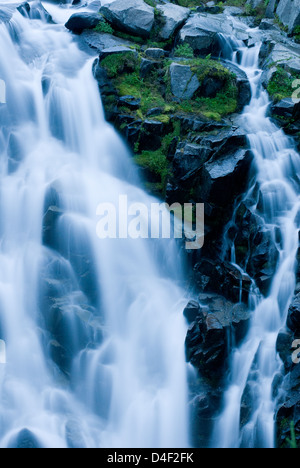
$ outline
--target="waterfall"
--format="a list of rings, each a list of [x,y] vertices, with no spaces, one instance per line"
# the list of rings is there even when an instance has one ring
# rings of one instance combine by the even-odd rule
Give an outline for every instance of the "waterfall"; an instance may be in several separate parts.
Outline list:
[[[23,18],[17,10],[8,24],[0,24],[0,77],[6,85],[6,104],[0,104],[0,240],[0,340],[6,348],[5,363],[0,362],[0,446],[4,448],[27,445],[49,448],[82,447],[188,447],[188,433],[186,366],[184,352],[186,326],[182,313],[185,303],[184,294],[181,289],[181,259],[173,240],[121,239],[99,239],[96,234],[97,208],[101,202],[117,205],[119,196],[126,195],[129,203],[141,202],[148,206],[155,200],[143,191],[128,150],[112,128],[105,121],[97,84],[92,75],[93,58],[79,48],[75,38],[60,24],[48,24],[42,19]],[[61,7],[52,5],[52,11],[59,17]]]
[[[269,294],[266,298],[253,296],[254,312],[248,335],[240,347],[233,352],[228,387],[224,396],[223,409],[216,423],[212,439],[212,447],[229,448],[273,448],[275,444],[275,426],[274,419],[276,404],[276,390],[273,379],[280,374],[282,364],[276,352],[276,342],[279,331],[286,325],[288,308],[295,290],[295,260],[298,247],[298,227],[296,218],[300,207],[298,181],[294,174],[299,174],[300,161],[292,140],[268,118],[268,109],[270,102],[266,91],[262,89],[261,78],[262,72],[259,68],[259,59],[260,45],[248,49],[241,41],[238,49],[233,55],[233,60],[248,76],[252,90],[252,99],[242,115],[241,125],[247,132],[251,148],[254,154],[258,174],[255,184],[259,184],[260,196],[260,209],[252,203],[252,210],[263,218],[265,225],[272,234],[279,252],[279,259],[276,273],[273,279]],[[247,397],[250,410],[244,425],[240,423],[242,395]],[[251,199],[252,187],[245,199]]]

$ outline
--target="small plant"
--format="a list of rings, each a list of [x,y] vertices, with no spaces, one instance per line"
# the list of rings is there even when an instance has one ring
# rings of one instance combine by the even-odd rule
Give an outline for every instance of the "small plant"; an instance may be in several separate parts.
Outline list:
[[[300,26],[297,26],[294,30],[294,35],[293,33],[294,38],[297,43],[300,43]]]
[[[287,439],[287,441],[290,446],[290,448],[295,449],[299,448],[298,447],[297,443],[295,427],[294,422],[291,422],[290,426],[291,438],[292,439]]]
[[[190,58],[194,58],[194,53],[192,48],[189,44],[185,43],[180,45],[175,49],[175,56],[178,57]]]
[[[112,27],[107,21],[103,20],[101,20],[95,28],[95,32],[101,33],[112,34],[114,33],[114,31]]]

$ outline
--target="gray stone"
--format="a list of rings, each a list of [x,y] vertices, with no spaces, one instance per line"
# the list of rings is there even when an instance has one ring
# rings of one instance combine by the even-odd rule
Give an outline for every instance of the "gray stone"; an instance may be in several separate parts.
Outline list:
[[[255,9],[259,7],[260,6],[265,4],[265,0],[247,0],[247,6],[248,4],[251,8]]]
[[[114,36],[110,34],[103,33],[99,33],[89,30],[87,30],[82,33],[81,38],[87,45],[93,49],[95,49],[99,52],[103,50],[103,49],[107,49],[122,46],[130,47],[134,46],[134,43]]]
[[[100,52],[100,59],[102,60],[108,56],[116,54],[131,54],[135,56],[137,56],[137,52],[134,50],[124,46],[114,46],[116,47],[112,47],[104,49]]]
[[[230,16],[242,16],[244,14],[244,10],[241,8],[237,7],[233,7],[229,6],[224,9],[224,14]]]
[[[84,12],[80,13],[77,13],[71,16],[71,17],[66,24],[65,27],[75,33],[80,34],[83,30],[88,29],[94,29],[99,23],[102,19],[100,15],[97,13],[93,13]]]
[[[266,15],[265,13],[266,18],[272,19],[275,18],[275,11],[277,3],[277,0],[269,0],[269,2],[266,11]]]
[[[145,56],[148,58],[156,60],[164,59],[165,57],[165,52],[163,49],[157,48],[150,48],[145,51]]]
[[[149,37],[151,31],[154,24],[154,9],[148,5],[142,0],[125,0],[117,0],[109,4],[103,5],[100,10],[104,17],[116,28],[135,35],[143,37]]]
[[[288,71],[293,72],[300,73],[300,54],[298,53],[296,48],[291,48],[280,43],[276,43],[272,51],[269,55],[267,59],[267,65],[276,63],[277,66],[281,66]]]
[[[180,28],[190,15],[190,9],[179,6],[171,3],[168,3],[164,5],[159,5],[157,8],[161,14],[164,24],[162,28],[159,33],[160,38],[164,40],[168,40],[175,33],[178,28]]]
[[[187,22],[180,32],[180,41],[188,44],[191,46],[195,53],[202,55],[206,55],[210,53],[219,53],[222,48],[219,38],[219,34],[222,34],[226,36],[233,36],[235,33],[232,22],[228,19],[227,15],[223,14],[214,15],[210,14],[195,14],[189,18]]]
[[[296,26],[300,25],[300,0],[280,0],[279,4],[276,11],[277,14],[282,23],[289,28],[289,32],[292,32]]]
[[[262,30],[266,31],[269,30],[273,30],[278,29],[278,28],[277,24],[276,26],[273,19],[263,19],[260,24],[259,29]]]
[[[191,99],[200,86],[197,76],[194,74],[189,66],[174,63],[170,66],[171,84],[172,94],[176,97],[180,99]]]

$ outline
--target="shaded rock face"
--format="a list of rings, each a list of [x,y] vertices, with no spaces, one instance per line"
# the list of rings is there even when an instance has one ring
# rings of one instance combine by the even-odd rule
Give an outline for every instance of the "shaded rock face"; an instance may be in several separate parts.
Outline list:
[[[149,36],[154,24],[154,9],[148,5],[142,0],[128,0],[125,2],[122,0],[117,0],[110,4],[103,5],[100,10],[104,17],[116,28],[137,36],[145,37],[149,37]]]
[[[294,31],[295,28],[300,25],[300,0],[280,0],[279,4],[276,11],[277,15],[284,25],[288,27],[290,32]]]
[[[12,438],[9,444],[8,448],[15,449],[38,449],[42,448],[38,440],[34,434],[29,430],[27,429],[22,429],[16,436]]]
[[[29,3],[25,2],[16,9],[24,16],[34,20],[41,20],[45,21],[49,23],[52,23],[53,21],[52,17],[44,7],[40,1],[34,1]]]
[[[176,63],[173,63],[170,68],[171,82],[172,92],[174,96],[180,99],[190,99],[194,96],[195,92],[199,89],[200,85],[196,75],[192,73],[190,66],[181,65]]]
[[[225,377],[224,372],[230,352],[230,347],[231,339],[238,343],[245,335],[249,324],[250,314],[248,309],[245,305],[232,303],[220,296],[214,295],[200,295],[199,299],[202,305],[197,308],[195,303],[189,303],[183,314],[194,319],[189,328],[186,340],[186,357],[188,362],[191,362],[201,375],[204,375],[213,385],[220,381]]]
[[[159,30],[159,37],[163,40],[167,40],[171,38],[174,34],[184,23],[190,15],[190,9],[179,6],[171,3],[168,3],[164,5],[158,5],[157,10],[160,12],[163,23],[163,27]]]
[[[71,16],[71,17],[66,24],[66,28],[77,34],[81,34],[84,30],[93,29],[98,25],[101,20],[101,16],[99,14],[95,13],[77,13]]]

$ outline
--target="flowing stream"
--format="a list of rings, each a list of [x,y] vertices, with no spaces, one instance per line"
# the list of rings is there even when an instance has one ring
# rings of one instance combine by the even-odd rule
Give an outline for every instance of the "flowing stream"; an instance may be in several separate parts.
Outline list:
[[[0,364],[0,446],[4,448],[27,445],[49,448],[80,447],[188,447],[187,385],[184,349],[186,326],[182,313],[185,303],[184,295],[179,286],[181,278],[181,260],[174,242],[137,239],[100,240],[96,233],[98,204],[110,202],[118,207],[119,195],[128,196],[128,203],[140,202],[148,206],[155,201],[141,189],[130,154],[115,132],[105,121],[97,84],[92,75],[93,57],[78,47],[77,41],[63,26],[67,10],[51,4],[51,13],[62,19],[61,24],[48,24],[42,19],[24,18],[16,11],[9,24],[0,24],[0,77],[6,84],[6,104],[0,104],[0,339],[6,342],[6,364]]]
[[[212,440],[212,447],[229,448],[272,448],[275,444],[275,429],[274,418],[276,406],[276,395],[273,384],[275,376],[280,373],[282,364],[276,352],[276,341],[280,329],[285,327],[288,309],[295,290],[295,260],[298,247],[298,235],[297,216],[300,207],[299,198],[299,182],[300,160],[293,143],[268,117],[269,98],[267,92],[262,88],[261,81],[262,70],[259,69],[259,60],[260,44],[248,49],[240,42],[232,58],[233,62],[246,72],[252,87],[252,98],[250,105],[246,107],[242,116],[241,124],[247,132],[251,148],[254,153],[258,173],[255,185],[259,183],[260,201],[258,209],[255,201],[250,210],[262,217],[266,227],[271,233],[280,255],[276,273],[273,279],[268,297],[262,298],[255,292],[251,299],[251,306],[255,308],[248,336],[243,343],[233,354],[228,388],[224,397],[224,409],[216,424]],[[250,410],[244,427],[240,425],[241,403],[244,395]],[[253,186],[245,200],[253,200]]]

